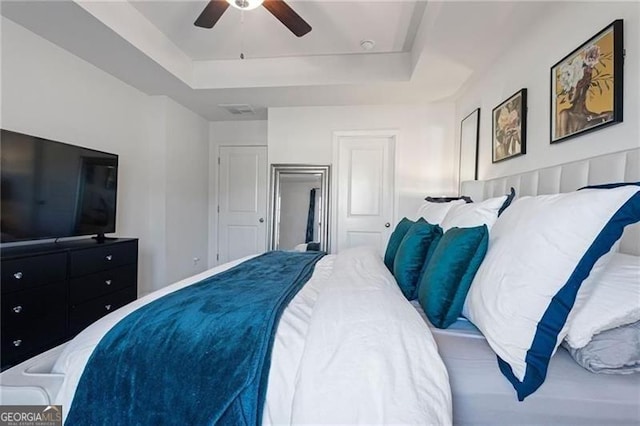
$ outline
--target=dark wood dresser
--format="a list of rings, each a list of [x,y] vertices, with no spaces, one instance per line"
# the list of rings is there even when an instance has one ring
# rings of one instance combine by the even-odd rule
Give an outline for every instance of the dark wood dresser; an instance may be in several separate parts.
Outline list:
[[[137,275],[138,239],[119,238],[99,243],[92,239],[87,239],[5,248],[0,251],[1,292],[0,361],[3,370],[72,338],[89,325],[105,315],[136,299],[137,295]]]

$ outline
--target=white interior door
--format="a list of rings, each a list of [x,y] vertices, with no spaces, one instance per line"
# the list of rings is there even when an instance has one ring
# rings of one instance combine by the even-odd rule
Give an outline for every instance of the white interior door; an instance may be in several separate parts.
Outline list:
[[[365,245],[378,247],[383,254],[390,234],[394,211],[394,146],[395,136],[362,135],[337,136],[338,161],[337,210],[337,251],[352,247]]]
[[[266,239],[267,161],[267,154],[266,147],[220,147],[219,172],[218,262],[222,263],[237,259],[248,255],[261,253],[266,250]]]

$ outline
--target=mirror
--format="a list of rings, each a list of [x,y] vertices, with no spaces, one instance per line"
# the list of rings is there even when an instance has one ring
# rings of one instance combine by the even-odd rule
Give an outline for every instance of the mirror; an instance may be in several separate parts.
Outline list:
[[[317,250],[329,252],[329,181],[330,166],[275,164],[271,165],[270,217],[270,250],[296,250],[300,251]]]

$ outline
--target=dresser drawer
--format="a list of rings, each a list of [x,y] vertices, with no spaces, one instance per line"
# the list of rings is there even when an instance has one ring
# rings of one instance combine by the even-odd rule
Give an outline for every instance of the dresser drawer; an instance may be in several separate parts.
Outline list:
[[[62,316],[63,322],[66,315],[67,306],[66,301],[66,289],[65,282],[62,282],[54,284],[40,287],[11,293],[3,295],[0,306],[1,306],[2,329],[25,329],[50,326],[45,320],[47,318]]]
[[[34,256],[30,257],[3,261],[1,271],[1,279],[2,293],[31,288],[46,284],[65,280],[67,267],[67,257],[65,253],[57,253],[55,254]]]
[[[50,318],[43,318],[48,324],[46,328],[41,327],[36,329],[22,330],[10,330],[6,332],[3,331],[1,341],[2,349],[1,353],[2,359],[2,369],[21,362],[30,357],[45,351],[61,343],[66,340],[66,322],[64,317],[54,317]]]
[[[3,296],[2,301],[1,351],[3,367],[22,361],[28,356],[41,352],[61,342],[66,337],[66,320],[67,312],[65,300],[66,289],[63,283],[29,290],[16,292]]]
[[[137,263],[137,240],[127,242],[94,247],[84,250],[72,251],[70,254],[70,273],[71,277],[76,277],[102,271],[124,265]]]
[[[106,315],[136,299],[136,286],[130,287],[123,290],[103,296],[75,306],[72,306],[70,312],[70,335],[73,336],[97,320]]]
[[[135,285],[137,280],[137,265],[128,265],[121,267],[112,269],[72,279],[70,282],[70,304],[76,305],[85,301],[99,297],[109,293]]]

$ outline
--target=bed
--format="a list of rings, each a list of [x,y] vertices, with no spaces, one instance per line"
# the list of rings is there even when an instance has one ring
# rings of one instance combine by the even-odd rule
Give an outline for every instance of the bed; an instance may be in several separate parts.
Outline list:
[[[406,301],[375,250],[368,248],[356,248],[340,254],[326,256],[317,264],[312,277],[288,305],[279,322],[271,355],[271,365],[262,419],[264,424],[313,423],[410,423],[451,424],[451,398],[447,375],[428,327]],[[90,326],[70,342],[2,372],[2,404],[60,404],[64,407],[70,407],[87,361],[99,342],[110,329],[129,314],[159,298],[242,264],[251,259],[242,259],[210,270],[153,293],[118,310]]]
[[[520,423],[543,424],[640,424],[640,374],[626,375],[593,374],[578,365],[564,348],[559,348],[552,360],[547,378],[543,386],[526,401],[518,402],[513,397],[513,390],[495,366],[496,356],[480,332],[466,320],[461,319],[447,330],[432,329],[441,355],[450,374],[453,398],[454,424]],[[530,196],[571,192],[583,187],[614,182],[640,182],[640,149],[633,149],[490,180],[462,182],[461,192],[477,202],[506,193],[512,186],[518,196]],[[626,227],[617,250],[623,253],[640,257],[640,223]],[[424,319],[424,314],[418,304],[417,308]]]
[[[513,389],[497,367],[496,356],[481,333],[464,318],[443,330],[432,327],[418,304],[407,302],[375,252],[363,248],[325,257],[317,265],[311,278],[285,310],[276,332],[262,422],[266,424],[302,423],[557,424],[638,424],[640,420],[640,374],[623,376],[594,374],[583,369],[561,347],[551,360],[547,380],[539,390],[525,401],[518,402]],[[2,373],[0,391],[3,404],[70,404],[84,365],[103,335],[124,316],[152,300],[229,269],[247,258],[205,272],[153,293],[109,315],[88,328],[71,342],[51,350]],[[626,181],[640,181],[640,148],[488,181],[463,182],[462,192],[477,201],[503,194],[512,186],[518,195],[534,195],[573,191],[586,185]],[[618,250],[640,257],[640,225],[627,227]]]
[[[516,400],[513,389],[498,370],[495,355],[480,332],[468,320],[461,318],[448,329],[438,329],[430,325],[420,305],[413,300],[412,304],[429,326],[437,343],[439,352],[447,368],[453,393],[453,422],[458,425],[481,424],[541,424],[622,425],[638,424],[640,417],[640,375],[614,375],[594,374],[579,366],[563,347],[554,355],[546,381],[538,391],[522,403]]]

